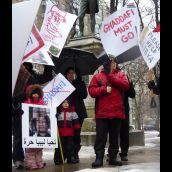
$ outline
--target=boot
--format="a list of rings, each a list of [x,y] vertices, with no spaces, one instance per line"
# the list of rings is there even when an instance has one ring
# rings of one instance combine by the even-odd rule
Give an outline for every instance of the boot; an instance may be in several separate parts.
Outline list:
[[[74,164],[78,163],[76,159],[75,160],[74,156],[70,156],[68,157],[67,158],[67,163],[70,164]]]
[[[54,157],[54,161],[55,165],[58,165],[62,164],[62,160],[60,152],[61,151],[57,148],[55,148]]]
[[[104,166],[103,165],[103,160],[104,154],[104,150],[102,151],[96,151],[96,158],[95,162],[92,163],[92,168],[96,168]]]
[[[114,149],[110,149],[112,150],[109,150],[109,165],[111,165],[122,166],[122,162],[117,160],[117,156],[118,150]]]
[[[121,153],[119,154],[121,158],[121,161],[128,161],[127,153]]]
[[[77,145],[75,146],[74,157],[77,162],[78,164],[80,160],[79,161],[79,157],[78,153],[81,148],[81,145]]]

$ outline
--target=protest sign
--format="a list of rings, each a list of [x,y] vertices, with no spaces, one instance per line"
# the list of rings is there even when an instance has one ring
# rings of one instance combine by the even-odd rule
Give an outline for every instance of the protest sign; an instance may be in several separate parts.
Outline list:
[[[34,24],[32,28],[32,29],[27,45],[24,56],[22,61],[23,63],[26,62],[42,64],[46,65],[50,65],[54,66],[54,65],[47,51],[45,50],[44,45],[45,45],[43,40],[40,35],[38,30]]]
[[[63,47],[65,43],[69,33],[77,17],[77,16],[58,9],[57,5],[51,2],[53,1],[48,1],[47,4],[46,10],[43,23],[41,28],[40,33],[45,42],[46,47],[48,52],[50,52],[53,56],[58,57],[59,57],[60,54]]]
[[[41,2],[41,0],[29,0],[31,1],[26,1],[18,3],[12,4],[12,95],[14,90],[17,78],[21,63],[22,59],[24,55],[25,50],[30,33],[33,26],[34,21],[37,13],[37,11]]]
[[[112,54],[110,55],[118,56],[119,55],[138,44],[138,40],[137,31],[140,29],[139,24],[140,19],[138,13],[135,3],[130,3],[119,10],[110,15],[108,18],[103,21],[100,33],[101,40],[104,48],[107,54]]]
[[[33,25],[31,33],[29,37],[28,44],[27,42],[27,47],[26,47],[23,59],[24,62],[26,59],[37,51],[44,46],[44,42],[40,35],[38,30],[35,25]]]
[[[46,49],[42,48],[38,50],[33,54],[31,55],[23,62],[37,63],[38,64],[49,65],[54,66],[54,64]]]
[[[52,80],[52,81],[43,88],[44,95],[43,99],[44,99],[46,105],[50,106],[54,106],[57,107],[72,93],[75,89],[71,83],[60,73]]]
[[[140,50],[144,59],[146,63],[149,68],[149,70],[153,68],[159,60],[160,58],[160,32],[154,32],[150,31],[148,27],[145,27],[142,32],[140,36],[139,43]]]
[[[56,114],[56,108],[40,105],[35,105],[27,104],[23,103],[22,106],[24,113],[22,116],[22,147],[25,148],[56,148],[58,147],[57,130],[57,126],[55,114]]]

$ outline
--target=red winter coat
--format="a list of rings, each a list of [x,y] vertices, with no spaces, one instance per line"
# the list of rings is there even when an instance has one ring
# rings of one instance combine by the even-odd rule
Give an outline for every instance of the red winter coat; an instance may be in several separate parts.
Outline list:
[[[114,70],[111,74],[106,74],[103,69],[99,74],[97,74],[94,76],[93,77],[88,88],[89,93],[91,97],[96,98],[95,107],[95,111],[96,119],[109,118],[107,119],[118,118],[124,119],[125,117],[123,105],[123,92],[127,90],[129,86],[129,84],[127,76],[121,71]],[[111,86],[112,87],[112,91],[111,93],[107,93],[107,86]]]
[[[80,129],[80,125],[78,116],[76,112],[71,109],[64,109],[62,108],[60,113],[58,113],[57,118],[58,127],[59,131],[59,135],[62,136],[74,136],[75,131]]]
[[[43,160],[42,156],[43,158],[42,148],[26,148],[25,157],[25,164],[26,168],[30,169],[30,170],[39,168],[43,168],[44,166]],[[43,98],[43,92],[40,86],[35,84],[36,85],[29,85],[26,90],[26,92],[27,100],[24,102],[30,104],[45,105]],[[40,98],[38,101],[35,101],[31,99],[33,91],[37,90],[36,91],[36,94],[37,92]]]

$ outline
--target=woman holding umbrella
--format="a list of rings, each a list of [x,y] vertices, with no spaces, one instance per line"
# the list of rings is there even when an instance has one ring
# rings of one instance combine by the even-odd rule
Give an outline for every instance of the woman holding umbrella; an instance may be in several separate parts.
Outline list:
[[[81,128],[74,133],[74,142],[75,146],[74,155],[75,161],[76,159],[78,163],[79,162],[79,158],[78,153],[81,147],[80,142],[81,144],[81,136],[80,136],[82,125],[84,121],[84,118],[87,118],[87,115],[86,108],[84,103],[84,99],[86,99],[88,94],[87,91],[86,85],[84,81],[82,81],[82,76],[81,78],[80,71],[76,68],[72,67],[68,67],[65,72],[65,76],[72,85],[76,88],[75,90],[69,97],[70,104],[75,107],[75,110],[78,115]]]

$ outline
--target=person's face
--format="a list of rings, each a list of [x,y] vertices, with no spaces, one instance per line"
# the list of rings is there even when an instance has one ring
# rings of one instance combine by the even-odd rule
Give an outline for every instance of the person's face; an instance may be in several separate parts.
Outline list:
[[[36,121],[36,125],[38,133],[46,133],[48,129],[48,126],[46,120],[44,116],[39,116],[41,117],[38,117]]]
[[[111,65],[110,63],[111,70],[116,69],[117,65],[114,59],[111,59]]]
[[[69,70],[67,74],[67,78],[70,82],[74,80],[75,78],[76,80],[76,74],[74,70]]]
[[[35,93],[33,95],[32,93],[32,98],[34,101],[38,101],[39,99],[39,94]]]
[[[62,104],[62,106],[65,110],[66,109],[70,106],[69,105],[68,101],[64,101]]]

